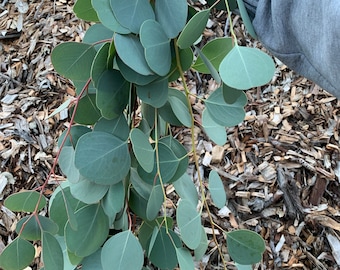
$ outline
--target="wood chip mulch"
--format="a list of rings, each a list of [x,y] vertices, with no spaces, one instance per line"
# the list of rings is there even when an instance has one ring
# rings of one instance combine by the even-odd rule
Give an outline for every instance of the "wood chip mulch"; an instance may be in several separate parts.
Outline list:
[[[227,129],[228,141],[223,147],[215,145],[206,137],[200,128],[196,128],[197,146],[203,175],[207,175],[211,169],[217,170],[223,179],[228,198],[228,205],[219,210],[212,205],[210,209],[216,222],[215,230],[219,243],[225,243],[225,237],[220,229],[228,231],[244,227],[257,232],[267,241],[262,263],[255,265],[255,269],[340,269],[340,105],[340,101],[304,78],[300,77],[276,59],[277,66],[276,75],[270,84],[246,92],[249,102],[246,108],[246,119],[241,125]],[[44,183],[57,153],[56,140],[67,125],[67,115],[59,115],[47,119],[48,115],[64,101],[72,97],[74,93],[72,85],[54,72],[50,58],[51,51],[59,43],[65,41],[81,41],[88,25],[78,20],[72,12],[73,1],[62,0],[52,1],[23,1],[19,0],[0,3],[0,192],[0,252],[16,236],[13,232],[20,215],[12,213],[2,205],[4,197],[23,189],[35,189]],[[215,88],[214,82],[206,75],[198,79],[194,72],[187,75],[193,92],[204,96]],[[197,269],[222,269],[221,261],[212,240],[207,253]],[[224,34],[223,25],[224,15],[218,11],[211,20],[210,26],[205,33],[205,37],[220,36]],[[251,40],[244,34],[242,22],[237,15],[233,20],[240,43],[256,46],[260,44]],[[190,135],[186,129],[175,129],[179,140],[185,144],[189,143]],[[212,228],[203,212],[203,223],[208,234],[212,234]],[[197,122],[200,122],[199,114],[205,106],[197,101],[194,108],[197,113]],[[223,244],[223,250],[229,269],[235,269]],[[52,192],[54,186],[52,180],[46,191],[46,196]],[[63,179],[61,173],[57,171],[58,178]],[[195,181],[195,170],[192,174]],[[35,264],[31,269],[37,269]]]

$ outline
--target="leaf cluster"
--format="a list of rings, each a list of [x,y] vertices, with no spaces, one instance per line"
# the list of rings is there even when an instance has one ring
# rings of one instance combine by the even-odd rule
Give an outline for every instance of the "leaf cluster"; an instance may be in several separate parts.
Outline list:
[[[5,200],[5,206],[12,210],[33,213],[19,221],[16,230],[19,236],[0,254],[0,266],[5,269],[21,269],[29,265],[34,257],[34,248],[31,242],[40,240],[42,244],[42,259],[46,269],[75,269],[79,264],[84,269],[148,269],[144,259],[161,269],[172,269],[178,266],[182,269],[194,269],[194,260],[199,261],[205,253],[208,246],[207,235],[201,223],[202,208],[199,200],[206,202],[201,178],[201,197],[187,172],[190,154],[196,158],[194,145],[190,153],[171,135],[170,126],[185,126],[193,129],[195,122],[184,75],[186,70],[193,69],[203,74],[210,74],[220,86],[207,98],[197,97],[205,104],[200,123],[207,135],[217,144],[223,145],[227,140],[225,128],[239,124],[245,117],[244,107],[247,101],[243,90],[267,83],[273,76],[274,66],[269,56],[257,49],[240,47],[234,37],[222,37],[213,39],[200,48],[199,41],[208,21],[211,8],[198,11],[188,5],[186,0],[128,0],[78,0],[73,10],[79,18],[95,22],[86,32],[82,43],[68,42],[58,45],[52,52],[52,62],[56,71],[71,80],[76,88],[77,96],[75,104],[68,101],[59,107],[54,114],[68,107],[72,115],[70,127],[59,138],[59,166],[67,178],[67,182],[59,186],[50,198],[48,208],[49,218],[39,215],[39,211],[46,206],[46,200],[42,193],[27,191],[14,194]],[[228,250],[233,260],[240,265],[250,265],[259,261],[264,250],[264,242],[256,233],[244,230],[227,233]],[[213,203],[219,208],[225,207],[227,200],[222,181],[216,171],[209,174],[208,187]],[[177,206],[175,219],[167,215],[167,195],[165,187],[172,184],[180,198]],[[183,91],[169,87],[169,83],[180,79],[184,87]],[[236,6],[236,1],[228,1],[215,7],[229,9]],[[142,222],[135,224],[136,217]]]

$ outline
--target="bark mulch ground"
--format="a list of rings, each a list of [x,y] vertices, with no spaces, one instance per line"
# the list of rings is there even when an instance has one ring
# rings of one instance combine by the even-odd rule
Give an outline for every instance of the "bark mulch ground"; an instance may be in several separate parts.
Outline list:
[[[228,263],[228,269],[236,269],[228,255],[222,230],[228,231],[243,227],[258,232],[266,240],[266,249],[262,261],[254,269],[339,269],[340,257],[340,101],[304,78],[298,76],[275,58],[277,64],[276,75],[269,84],[246,92],[249,101],[246,107],[246,118],[240,125],[227,129],[228,141],[223,147],[215,145],[206,137],[198,125],[196,129],[197,147],[200,154],[200,169],[206,176],[211,169],[217,170],[223,179],[228,198],[228,205],[219,211],[211,204],[210,210],[217,225],[215,231]],[[3,206],[3,200],[10,194],[23,189],[35,189],[43,184],[50,170],[57,152],[56,140],[68,124],[68,114],[60,114],[50,118],[46,117],[63,102],[75,94],[71,83],[54,72],[50,57],[51,52],[56,45],[64,41],[81,41],[88,25],[78,20],[72,12],[73,1],[62,0],[50,1],[4,1],[0,5],[0,208],[0,252],[15,237],[14,228],[21,214],[14,214]],[[193,92],[204,96],[217,87],[209,76],[199,76],[194,72],[188,72],[187,77]],[[204,34],[205,39],[224,35],[225,12],[215,12]],[[211,241],[207,252],[197,269],[222,269],[215,243]],[[234,15],[234,24],[240,43],[260,47],[259,43],[250,39],[243,31],[244,27],[239,17]],[[176,136],[185,145],[190,143],[189,130],[175,128]],[[45,192],[47,196],[52,193],[57,180],[65,180],[58,170],[55,177],[51,179]],[[194,105],[198,124],[204,104],[197,101]],[[203,223],[207,232],[211,237],[212,229],[207,217],[203,212]],[[169,186],[169,198],[176,197]],[[195,182],[195,169],[190,168]],[[38,261],[31,269],[37,269]]]

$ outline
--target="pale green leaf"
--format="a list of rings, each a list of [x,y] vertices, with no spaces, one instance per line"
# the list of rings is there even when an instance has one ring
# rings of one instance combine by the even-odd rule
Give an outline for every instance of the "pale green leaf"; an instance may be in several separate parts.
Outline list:
[[[183,241],[190,249],[194,249],[198,247],[200,243],[200,237],[196,237],[201,234],[201,221],[200,214],[196,211],[196,207],[188,200],[180,200],[177,210],[177,223],[180,230],[181,237]]]
[[[209,189],[212,199],[214,203],[218,208],[222,208],[226,203],[226,192],[224,188],[224,186],[221,179],[216,171],[212,170],[209,175]]]
[[[225,127],[218,124],[212,119],[207,110],[208,109],[204,109],[202,113],[202,125],[204,129],[205,132],[213,142],[217,144],[222,146],[226,143],[227,139],[227,133]]]
[[[181,269],[190,270],[194,270],[195,268],[194,262],[190,252],[186,248],[180,247],[182,248],[176,248],[176,252],[180,268]]]
[[[175,188],[176,192],[181,198],[191,202],[194,207],[196,207],[198,203],[198,195],[196,187],[189,175],[185,173],[176,181],[173,184]]]
[[[63,257],[63,253],[58,241],[53,235],[48,232],[43,231],[42,234],[42,260],[44,264],[44,269],[47,270],[64,270],[63,266],[64,264]]]
[[[114,269],[117,270],[136,269],[141,269],[143,265],[144,259],[143,251],[141,245],[131,231],[127,230],[114,235],[108,240],[107,240],[102,249],[101,255],[101,259],[103,270],[110,270]]]
[[[269,82],[272,78],[274,74],[275,70],[275,66],[273,61],[271,57],[267,54],[260,50],[256,48],[244,47],[239,46],[235,46],[223,60],[220,65],[219,70],[222,80],[226,84],[231,87],[242,90],[246,90],[250,88],[260,86],[265,84]]]

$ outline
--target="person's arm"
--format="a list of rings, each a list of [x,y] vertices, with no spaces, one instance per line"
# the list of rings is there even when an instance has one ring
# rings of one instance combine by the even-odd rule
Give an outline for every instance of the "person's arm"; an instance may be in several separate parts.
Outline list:
[[[256,33],[259,39],[268,50],[290,68],[314,82],[335,96],[340,100],[340,0],[332,0],[324,1],[314,0],[244,0],[247,9],[250,17],[253,18],[253,25]]]

